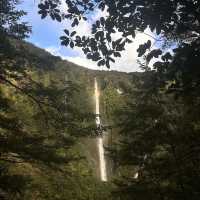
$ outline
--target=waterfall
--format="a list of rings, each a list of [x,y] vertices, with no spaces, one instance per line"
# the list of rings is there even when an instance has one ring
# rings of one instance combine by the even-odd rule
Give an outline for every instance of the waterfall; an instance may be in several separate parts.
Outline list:
[[[97,144],[99,155],[99,163],[100,173],[100,177],[102,181],[107,181],[106,163],[104,152],[104,147],[103,143],[104,139],[104,135],[101,133],[99,134],[102,134],[98,136],[97,140]],[[95,105],[96,111],[95,110],[96,114],[96,121],[97,129],[100,131],[98,132],[102,131],[101,128],[100,116],[98,115],[100,114],[99,109],[99,97],[100,93],[99,95],[98,84],[96,78],[95,79],[95,84],[94,82],[95,90],[95,99],[96,105],[95,103],[96,107]]]

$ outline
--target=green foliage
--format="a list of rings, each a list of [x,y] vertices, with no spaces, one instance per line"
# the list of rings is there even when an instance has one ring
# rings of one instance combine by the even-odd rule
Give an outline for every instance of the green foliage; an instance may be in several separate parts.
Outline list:
[[[0,73],[1,88],[0,99],[1,106],[0,113],[0,173],[0,198],[9,199],[122,199],[182,200],[199,199],[199,185],[200,181],[199,144],[200,113],[199,94],[199,22],[199,1],[179,1],[112,1],[108,0],[102,1],[66,1],[68,8],[67,13],[62,13],[59,7],[61,1],[42,1],[39,5],[39,13],[43,19],[49,15],[54,20],[61,21],[67,19],[71,20],[71,27],[79,26],[80,20],[87,20],[96,9],[107,11],[108,15],[99,19],[92,25],[91,36],[80,36],[74,31],[64,30],[65,35],[61,37],[61,44],[72,48],[76,46],[81,48],[88,58],[97,62],[99,66],[105,65],[109,68],[115,57],[120,57],[127,43],[131,43],[137,31],[143,32],[147,28],[157,33],[155,40],[160,42],[160,48],[154,50],[150,41],[140,45],[138,49],[138,57],[145,57],[145,63],[140,63],[142,67],[147,72],[133,75],[133,83],[131,83],[130,75],[116,72],[93,72],[63,61],[27,43],[17,40],[26,37],[30,30],[26,23],[18,23],[24,12],[15,10],[16,1],[7,0],[0,2],[0,45]],[[90,135],[95,130],[92,100],[94,75],[100,80],[101,96],[102,121],[113,124],[110,129],[111,137],[113,130],[115,139],[111,138],[108,149],[113,161],[115,176],[113,184],[101,183],[94,178],[91,162],[87,160],[89,153],[84,148],[83,136]],[[153,70],[148,65],[154,57],[160,60],[153,63]],[[113,39],[111,35],[120,31],[119,38]],[[173,49],[173,53],[164,49],[168,45]],[[122,90],[121,95],[116,89]]]
[[[49,15],[53,20],[57,20],[59,22],[67,20],[71,23],[71,27],[79,26],[81,20],[90,20],[90,18],[96,11],[106,11],[107,15],[99,18],[92,24],[91,31],[91,36],[85,35],[80,37],[74,30],[70,33],[68,29],[64,29],[65,35],[60,37],[62,45],[69,46],[72,48],[75,46],[80,47],[88,59],[98,62],[98,66],[105,65],[110,69],[110,62],[115,62],[114,58],[121,56],[120,52],[125,50],[125,45],[132,42],[131,38],[135,38],[136,32],[143,32],[148,28],[157,35],[154,39],[161,44],[171,43],[171,48],[178,47],[178,49],[187,49],[186,53],[187,55],[176,56],[176,52],[174,55],[177,59],[181,57],[187,58],[183,61],[181,58],[179,62],[184,62],[189,68],[192,61],[188,58],[189,54],[195,56],[199,60],[199,48],[197,47],[199,42],[199,8],[200,4],[199,1],[193,0],[189,1],[185,0],[184,1],[180,0],[174,1],[169,0],[165,1],[127,1],[129,0],[121,1],[100,0],[88,1],[67,1],[63,2],[46,0],[38,5],[41,16],[43,18]],[[167,53],[160,50],[162,49],[153,49],[151,42],[149,41],[138,48],[138,55],[141,56],[148,50],[149,51],[146,56],[148,63],[152,58]],[[161,64],[156,63],[154,66],[157,71],[160,67],[165,64],[169,67],[169,63],[165,61]],[[176,65],[181,71],[183,71],[177,62],[172,61],[172,66]],[[62,4],[66,4],[67,9],[63,11],[61,8]],[[114,33],[120,33],[117,39],[112,37]],[[191,47],[191,51],[189,51],[189,46]]]
[[[107,16],[97,19],[92,25],[90,37],[86,35],[81,37],[75,33],[71,34],[65,29],[66,36],[61,37],[62,45],[69,46],[69,41],[72,48],[76,46],[81,48],[88,58],[98,63],[99,66],[105,65],[110,69],[110,62],[115,62],[114,58],[122,55],[119,53],[125,49],[126,44],[131,43],[131,37],[135,38],[136,32],[143,32],[148,28],[155,33],[154,41],[159,43],[156,49],[149,40],[145,44],[141,44],[138,49],[138,56],[144,58],[144,62],[140,62],[141,67],[147,72],[139,78],[136,78],[135,88],[130,93],[130,101],[127,105],[127,109],[123,109],[118,121],[122,128],[121,144],[117,146],[115,155],[118,155],[118,159],[119,165],[126,167],[119,172],[122,174],[127,171],[125,178],[121,175],[121,180],[117,181],[118,189],[117,196],[121,199],[186,199],[198,199],[199,195],[199,141],[198,136],[200,115],[199,110],[200,72],[199,68],[200,52],[199,42],[200,8],[200,3],[198,0],[134,1],[112,1],[108,0],[82,1],[65,1],[69,9],[63,15],[59,9],[59,5],[54,0],[55,6],[63,20],[69,19],[72,23],[72,27],[79,25],[79,21],[83,19],[88,20],[93,13],[99,10],[107,12]],[[106,93],[111,104],[110,109],[115,105],[113,89]],[[120,33],[118,38],[112,37],[113,33]],[[133,177],[137,171],[139,175],[137,179]],[[148,65],[151,61],[153,64],[153,69]],[[49,5],[50,1],[46,0],[44,4]],[[131,167],[132,170],[127,169],[127,165]],[[47,7],[44,10],[48,11]]]
[[[199,111],[194,111],[192,106],[185,102],[185,98],[180,98],[175,101],[173,94],[167,94],[163,91],[159,90],[155,87],[156,73],[150,72],[144,74],[139,80],[136,76],[135,81],[136,88],[130,94],[131,102],[127,104],[127,108],[118,113],[118,118],[121,129],[121,137],[116,149],[118,162],[120,167],[119,170],[121,178],[117,179],[115,183],[118,187],[116,194],[122,199],[133,199],[131,198],[144,199],[198,199],[199,193],[198,185],[200,176],[199,171],[199,152],[198,147],[200,142],[198,138],[199,116]],[[138,173],[138,177],[135,178],[136,173]],[[200,105],[196,104],[195,109]]]
[[[94,117],[89,94],[90,90],[86,86],[85,80],[87,72],[79,67],[67,62],[63,62],[60,58],[52,56],[48,53],[25,42],[20,40],[26,36],[29,30],[25,23],[23,28],[18,22],[24,12],[15,10],[16,1],[2,1],[0,13],[2,20],[0,26],[1,30],[0,35],[1,44],[0,53],[0,64],[1,70],[0,79],[1,83],[0,98],[1,107],[0,114],[0,198],[12,200],[23,199],[87,199],[91,195],[90,199],[105,199],[106,191],[95,191],[94,183],[100,187],[105,188],[99,181],[94,178],[92,170],[88,163],[82,150],[77,144],[82,136],[90,135],[94,126]],[[13,29],[16,25],[20,30]],[[81,78],[77,81],[77,75]],[[10,23],[8,25],[8,19],[10,19]],[[74,71],[72,69],[76,67]]]

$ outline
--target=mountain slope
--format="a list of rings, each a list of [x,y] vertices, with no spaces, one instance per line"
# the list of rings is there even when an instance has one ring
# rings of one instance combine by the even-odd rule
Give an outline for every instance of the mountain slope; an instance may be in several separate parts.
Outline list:
[[[100,86],[101,96],[101,103],[100,107],[102,115],[102,120],[105,124],[113,120],[111,110],[106,110],[105,106],[109,99],[112,103],[115,102],[123,104],[124,97],[117,92],[119,90],[125,92],[126,88],[131,86],[132,75],[125,73],[111,71],[111,72],[98,71],[90,70],[61,59],[29,43],[22,41],[18,41],[11,39],[13,61],[18,58],[19,62],[18,69],[23,68],[24,77],[21,76],[20,72],[15,72],[8,77],[8,83],[3,83],[0,88],[1,96],[1,104],[6,100],[5,109],[1,111],[2,116],[6,118],[6,123],[4,118],[1,118],[1,122],[8,124],[5,126],[1,126],[1,157],[0,196],[5,199],[23,200],[24,199],[63,199],[111,199],[108,185],[100,182],[98,178],[99,174],[98,165],[98,155],[95,142],[95,138],[94,92],[94,77],[97,77]],[[108,111],[110,119],[108,120]]]

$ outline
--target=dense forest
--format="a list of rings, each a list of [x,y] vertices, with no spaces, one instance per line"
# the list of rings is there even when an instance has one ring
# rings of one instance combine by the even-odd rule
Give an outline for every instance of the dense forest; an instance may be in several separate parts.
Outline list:
[[[2,0],[0,4],[0,199],[5,200],[112,200],[198,200],[200,195],[200,99],[199,95],[200,72],[199,68],[200,52],[199,42],[200,4],[199,0],[133,1],[94,0],[74,1],[67,0],[68,14],[66,15],[59,9],[62,2],[55,0],[41,1],[38,7],[42,20],[48,16],[55,21],[70,20],[72,27],[78,26],[81,19],[88,20],[88,12],[95,12],[96,7],[102,11],[106,10],[109,16],[98,19],[92,26],[92,35],[80,37],[75,31],[71,32],[65,28],[65,36],[61,36],[61,45],[72,47],[76,46],[82,49],[87,58],[97,62],[99,66],[106,65],[109,69],[115,57],[120,57],[127,43],[131,43],[137,31],[143,32],[148,27],[155,35],[154,39],[160,43],[155,47],[150,40],[140,45],[137,51],[140,59],[139,63],[144,72],[126,73],[122,72],[90,70],[61,59],[25,41],[31,33],[31,28],[29,24],[20,20],[26,13],[16,9],[17,0]],[[100,180],[98,152],[96,145],[96,140],[98,131],[95,123],[94,78],[97,80],[100,93],[100,116],[102,123],[102,128],[106,136],[105,153],[107,164],[108,181],[104,182]],[[118,31],[123,34],[116,41],[111,35]],[[151,61],[157,60],[150,66]]]
[[[95,122],[93,93],[94,87],[94,76],[98,77],[103,92],[107,88],[115,93],[118,87],[127,80],[128,75],[124,73],[114,72],[110,72],[92,71],[63,60],[61,58],[53,56],[47,52],[34,46],[27,42],[11,39],[10,42],[13,54],[17,56],[17,59],[22,59],[29,67],[24,78],[18,71],[15,75],[11,74],[8,80],[2,83],[1,92],[2,117],[1,118],[1,164],[2,174],[1,178],[2,198],[15,199],[101,199],[107,198],[109,188],[100,182],[98,172],[98,154],[93,152],[95,151]]]

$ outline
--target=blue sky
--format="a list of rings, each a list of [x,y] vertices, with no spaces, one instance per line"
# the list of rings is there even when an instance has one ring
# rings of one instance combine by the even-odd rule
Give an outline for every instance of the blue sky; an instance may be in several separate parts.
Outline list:
[[[64,56],[76,56],[77,54],[76,52],[68,48],[62,47],[61,48],[59,37],[63,34],[64,24],[59,23],[52,20],[48,18],[41,20],[40,15],[36,12],[38,12],[37,4],[37,0],[24,0],[19,6],[19,7],[27,12],[27,15],[23,17],[23,20],[28,22],[32,27],[32,33],[28,39],[27,40],[32,43],[42,48],[51,48],[55,47],[59,48],[59,52]]]
[[[107,68],[98,67],[95,62],[93,62],[85,58],[83,54],[80,49],[76,48],[72,50],[72,49],[65,47],[61,46],[59,38],[62,35],[65,28],[69,28],[68,22],[64,22],[60,23],[52,20],[48,18],[41,20],[40,15],[36,12],[38,12],[37,4],[39,0],[21,0],[22,3],[18,7],[22,9],[28,13],[22,20],[29,22],[32,27],[32,33],[27,40],[32,43],[39,47],[43,48],[48,51],[52,54],[58,56],[82,66],[93,69],[105,70]],[[125,52],[122,53],[122,58],[118,58],[115,63],[111,65],[111,70],[124,71],[126,72],[139,71],[139,68],[137,62],[137,55],[136,50],[139,44],[145,42],[149,39],[153,39],[143,34],[137,34],[137,35],[133,43],[128,45]],[[91,23],[89,22],[82,22],[79,27],[76,28],[76,31],[80,34],[89,34]],[[106,13],[102,13],[97,11],[93,16],[93,20],[94,20],[106,15]]]

